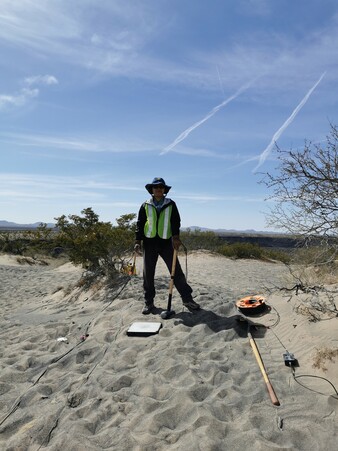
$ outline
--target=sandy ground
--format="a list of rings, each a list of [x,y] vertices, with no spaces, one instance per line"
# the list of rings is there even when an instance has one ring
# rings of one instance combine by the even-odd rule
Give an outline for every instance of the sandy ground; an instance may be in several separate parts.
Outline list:
[[[74,287],[82,272],[68,263],[61,266],[19,264],[14,257],[0,255],[0,299],[1,313],[0,350],[0,450],[137,450],[141,451],[160,450],[208,451],[225,450],[337,450],[338,376],[338,359],[326,362],[327,372],[312,366],[316,349],[325,346],[331,349],[338,349],[337,318],[314,322],[296,312],[300,298],[277,288],[290,286],[285,268],[282,264],[244,260],[233,260],[200,252],[188,256],[188,279],[194,291],[194,298],[203,308],[198,312],[192,313],[183,308],[178,294],[174,289],[173,306],[177,314],[169,320],[161,320],[160,313],[167,306],[169,279],[167,270],[159,263],[156,278],[156,312],[146,317],[142,316],[142,260],[137,258],[138,275],[127,279],[114,290],[106,290],[98,285],[89,290]],[[265,295],[269,310],[249,320],[266,327],[251,327],[251,332],[280,405],[274,405],[249,341],[246,323],[240,320],[234,302],[241,297],[255,294]],[[158,334],[146,337],[127,336],[127,329],[136,321],[162,322],[162,327]],[[300,364],[295,369],[295,379],[291,369],[284,364],[283,355],[286,349],[294,354]],[[185,264],[183,255],[180,259],[184,270]]]

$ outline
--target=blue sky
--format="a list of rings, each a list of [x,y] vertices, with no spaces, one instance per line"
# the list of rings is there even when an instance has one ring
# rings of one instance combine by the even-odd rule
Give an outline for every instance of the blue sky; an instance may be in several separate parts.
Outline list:
[[[21,223],[50,222],[62,214],[79,214],[82,209],[92,207],[102,220],[113,222],[124,213],[137,213],[140,205],[148,196],[144,186],[156,176],[163,177],[172,188],[169,195],[178,205],[184,227],[197,226],[214,228],[267,230],[265,216],[270,204],[266,187],[258,183],[261,178],[259,172],[273,172],[277,164],[274,141],[283,149],[302,148],[306,140],[316,143],[324,142],[332,124],[338,125],[338,3],[334,0],[99,0],[0,0],[0,144],[1,148],[0,187],[0,219]]]

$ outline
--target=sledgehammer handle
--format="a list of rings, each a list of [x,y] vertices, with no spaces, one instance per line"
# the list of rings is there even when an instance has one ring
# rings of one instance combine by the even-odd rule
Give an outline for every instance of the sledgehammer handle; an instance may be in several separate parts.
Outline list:
[[[177,256],[177,250],[175,249],[174,248],[172,266],[171,273],[171,277],[169,285],[169,289],[168,304],[167,309],[169,312],[171,308],[172,292],[173,292],[174,280],[176,266]]]
[[[255,356],[260,369],[267,387],[268,392],[271,400],[274,405],[279,406],[280,404],[279,400],[278,399],[270,382],[263,364],[259,351],[253,338],[249,330],[248,331],[248,337]]]
[[[172,293],[173,289],[174,281],[175,272],[177,259],[177,251],[175,248],[173,254],[173,259],[171,273],[170,285],[169,289],[169,293]]]

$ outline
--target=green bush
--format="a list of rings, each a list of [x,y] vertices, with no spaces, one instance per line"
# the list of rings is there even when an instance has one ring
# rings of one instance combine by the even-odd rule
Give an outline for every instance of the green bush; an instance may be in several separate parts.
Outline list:
[[[56,245],[54,240],[55,236],[55,232],[45,224],[40,224],[40,226],[35,229],[26,230],[6,231],[0,233],[0,250],[6,253],[25,256],[29,256],[33,258],[40,256],[52,255],[52,252]]]
[[[221,244],[223,242],[221,238],[211,231],[201,231],[199,228],[193,231],[190,229],[180,232],[180,237],[185,246],[190,250],[200,250],[200,249],[212,251],[216,251]]]
[[[258,244],[245,242],[236,242],[231,244],[224,244],[218,248],[218,252],[223,255],[228,257],[235,258],[259,259],[266,260],[276,260],[285,263],[290,263],[290,255],[287,253],[282,251],[271,249],[262,248]]]
[[[5,253],[17,255],[24,255],[24,253],[27,247],[27,243],[26,240],[18,238],[10,238],[9,236],[5,236],[3,240],[1,240],[1,251]]]
[[[132,222],[136,215],[132,214],[123,216],[117,220],[119,226],[115,227],[109,222],[105,222],[99,221],[98,215],[91,208],[87,208],[81,211],[83,216],[73,215],[69,215],[68,218],[64,215],[55,219],[58,232],[56,239],[66,250],[69,257],[70,261],[77,265],[81,265],[91,271],[96,271],[110,273],[115,271],[116,262],[123,259],[123,255],[131,248],[134,240],[134,225]]]
[[[250,243],[243,243],[238,242],[230,244],[226,244],[219,247],[218,252],[223,255],[228,257],[241,258],[252,258],[259,259],[263,258],[263,249],[259,245]]]
[[[44,223],[40,223],[40,224],[36,229],[24,231],[22,233],[23,237],[27,240],[27,245],[24,254],[26,256],[30,256],[34,258],[38,256],[48,256],[53,255],[53,249],[58,245],[55,241],[56,236],[55,231]]]
[[[279,261],[283,263],[290,263],[291,259],[290,253],[272,249],[264,249],[264,256],[269,259]]]

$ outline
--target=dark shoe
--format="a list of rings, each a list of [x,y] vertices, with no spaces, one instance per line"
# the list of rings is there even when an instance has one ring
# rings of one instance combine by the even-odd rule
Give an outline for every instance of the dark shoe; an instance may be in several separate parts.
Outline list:
[[[201,306],[192,299],[191,300],[183,301],[183,305],[189,309],[190,310],[199,310]]]
[[[155,307],[153,303],[149,304],[150,303],[146,303],[143,308],[142,313],[142,314],[146,315],[151,313],[154,308]]]

